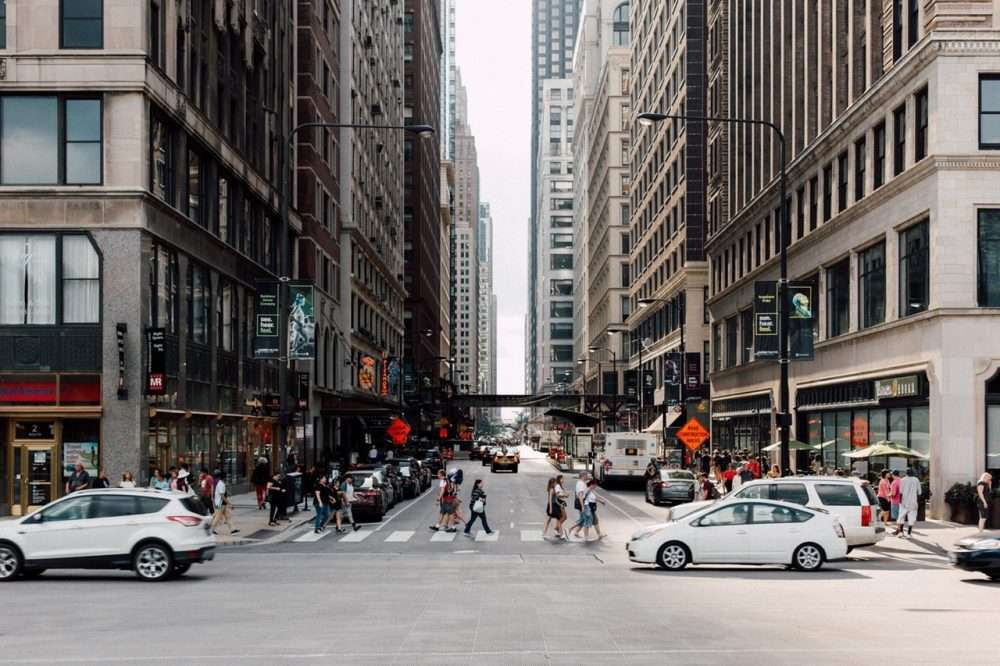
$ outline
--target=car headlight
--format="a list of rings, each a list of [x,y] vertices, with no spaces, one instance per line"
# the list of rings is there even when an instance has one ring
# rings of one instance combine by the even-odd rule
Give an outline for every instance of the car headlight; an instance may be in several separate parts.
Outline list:
[[[970,549],[975,550],[996,549],[1000,549],[1000,539],[984,539],[976,542],[970,545]]]

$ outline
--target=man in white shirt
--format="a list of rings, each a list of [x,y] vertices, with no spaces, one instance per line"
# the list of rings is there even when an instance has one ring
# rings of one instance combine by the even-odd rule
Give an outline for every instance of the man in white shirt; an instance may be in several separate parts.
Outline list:
[[[375,463],[378,458],[378,451],[377,447],[373,444],[368,454],[370,462]]]
[[[900,536],[912,536],[913,526],[916,520],[921,492],[920,482],[915,475],[914,470],[911,468],[906,471],[906,475],[900,482],[899,487],[901,496],[896,533]],[[903,532],[905,524],[906,530],[905,535]]]
[[[218,534],[216,528],[220,522],[224,522],[229,529],[231,535],[239,532],[239,529],[234,529],[230,519],[231,506],[229,501],[226,484],[224,480],[224,476],[221,470],[216,470],[214,475],[216,479],[213,496],[213,502],[215,510],[212,521],[212,528],[213,534]]]

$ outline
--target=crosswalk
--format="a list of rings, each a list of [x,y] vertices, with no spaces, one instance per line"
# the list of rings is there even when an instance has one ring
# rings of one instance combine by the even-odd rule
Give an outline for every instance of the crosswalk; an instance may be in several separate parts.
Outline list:
[[[310,530],[293,539],[294,542],[303,543],[317,542],[323,539],[331,539],[343,544],[357,544],[367,541],[380,541],[386,543],[402,544],[414,542],[445,543],[454,543],[462,532],[401,530],[382,532],[375,529],[363,529],[339,535],[331,529],[317,534]],[[515,539],[521,542],[543,542],[547,540],[556,541],[553,535],[543,536],[541,529],[521,529],[508,532],[495,530],[490,533],[480,530],[474,533],[473,541],[481,543],[493,543]],[[569,542],[583,542],[583,537],[570,537]]]

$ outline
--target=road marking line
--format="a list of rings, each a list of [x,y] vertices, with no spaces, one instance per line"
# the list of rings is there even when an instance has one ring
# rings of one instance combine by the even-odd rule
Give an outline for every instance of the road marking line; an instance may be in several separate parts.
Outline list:
[[[351,532],[337,541],[341,542],[350,543],[355,543],[363,541],[369,536],[374,533],[374,530],[369,530],[364,529],[352,532]]]
[[[296,542],[315,542],[329,535],[332,532],[326,531],[317,533],[313,531],[309,531],[293,540]]]
[[[451,532],[438,531],[433,534],[430,540],[432,542],[450,542],[454,541],[457,533]]]
[[[645,525],[627,513],[615,503],[611,501],[607,494],[602,494],[601,498],[605,500],[606,504],[614,508],[627,518],[637,525],[641,526]]]
[[[516,522],[512,521],[510,523],[510,527],[512,530],[515,526],[515,523]],[[541,524],[540,522],[539,524]]]
[[[410,540],[415,533],[415,531],[409,530],[399,530],[391,533],[385,540],[385,542],[406,542]]]
[[[541,530],[525,530],[521,529],[521,542],[537,542],[544,541]]]
[[[429,494],[432,489],[435,488],[435,484],[433,484],[419,496],[413,499],[410,504],[409,504],[390,516],[384,517],[380,525],[373,530],[375,531],[380,531],[391,521],[404,512],[416,505],[424,497]]]
[[[487,533],[484,531],[480,530],[477,534],[475,538],[475,542],[497,542],[499,537],[499,531],[494,531],[491,533]]]

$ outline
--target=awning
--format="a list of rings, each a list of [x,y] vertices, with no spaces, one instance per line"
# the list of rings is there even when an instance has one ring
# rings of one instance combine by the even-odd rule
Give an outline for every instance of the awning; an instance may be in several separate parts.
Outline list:
[[[664,417],[661,413],[649,426],[642,431],[648,433],[662,433],[664,430]],[[676,422],[681,419],[684,413],[684,409],[673,409],[666,414],[666,428],[673,427]]]
[[[590,416],[581,412],[553,408],[545,412],[544,415],[563,419],[570,422],[577,427],[594,427],[600,420]]]

